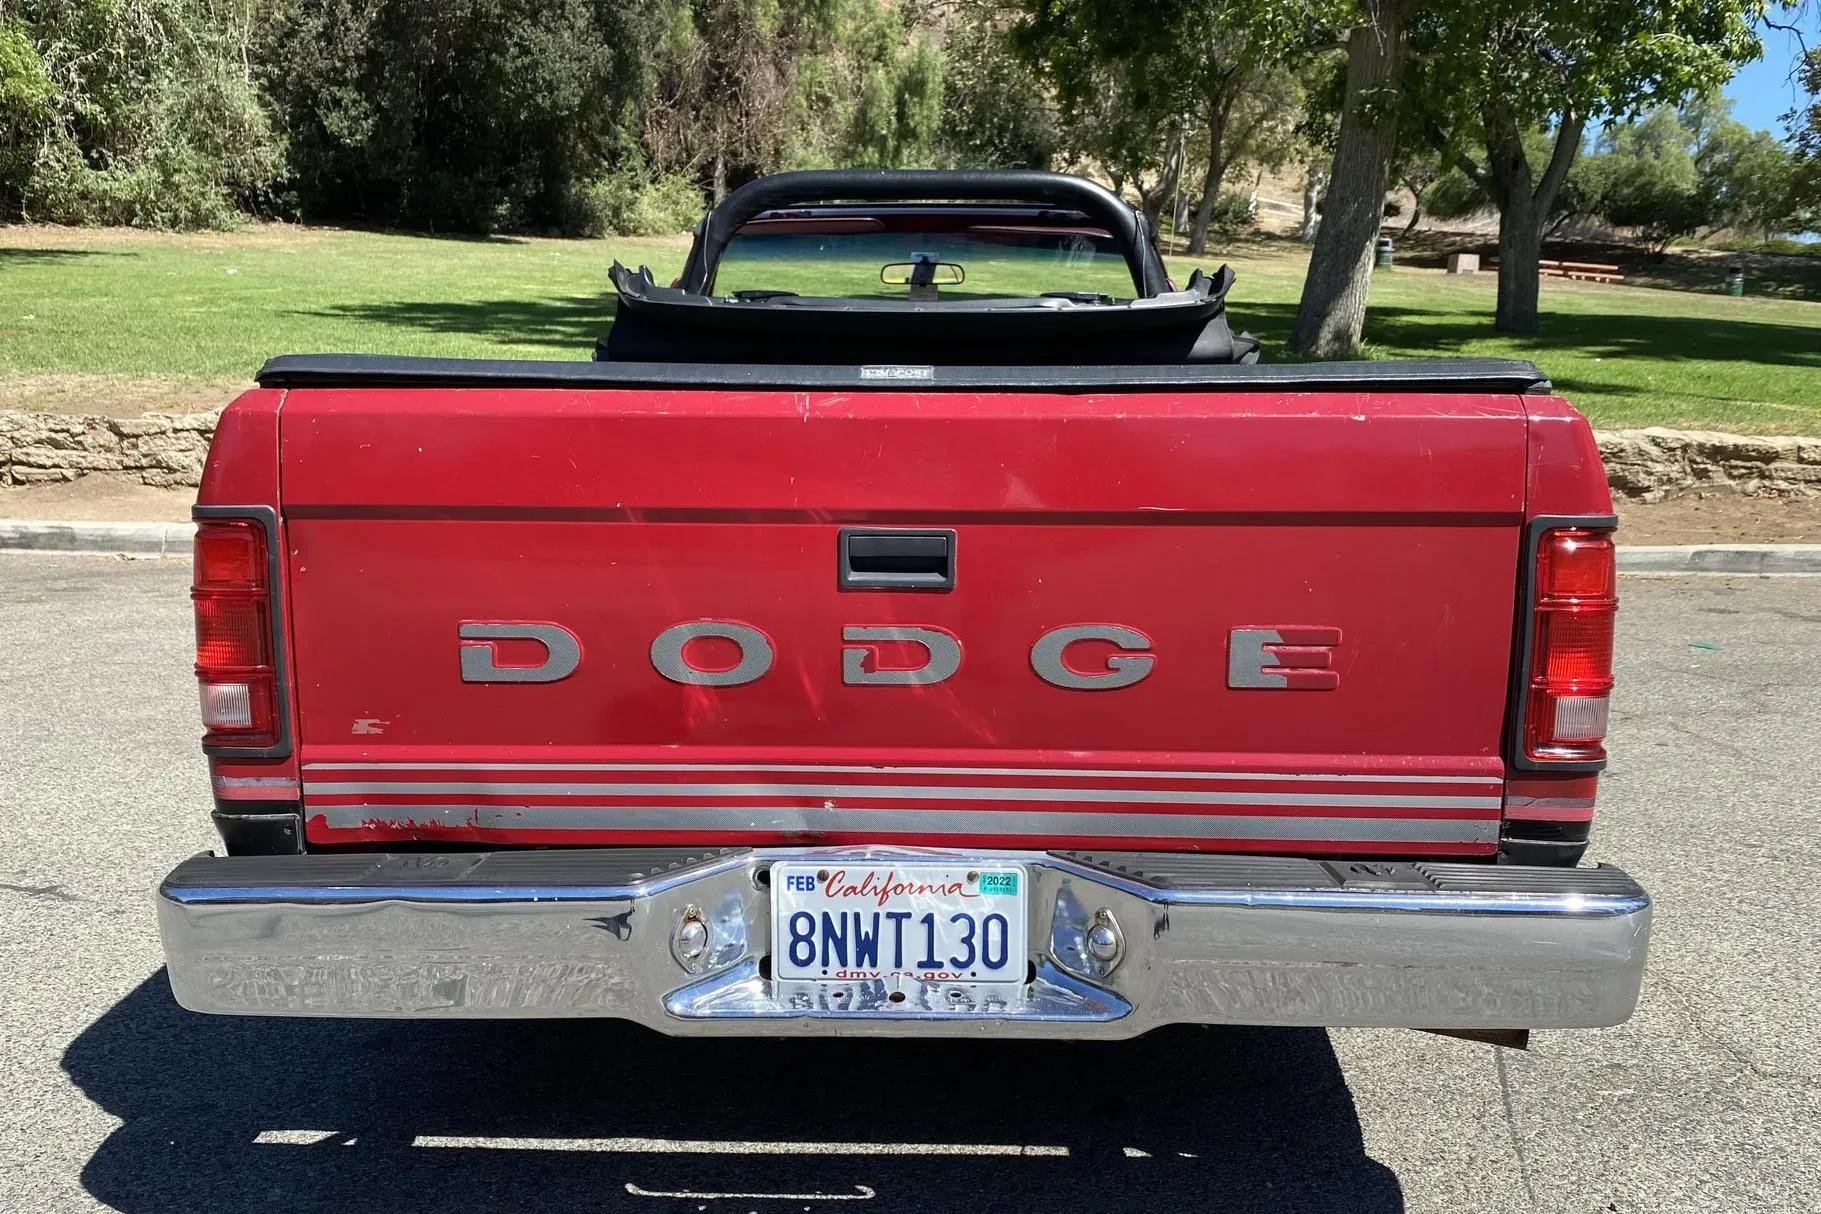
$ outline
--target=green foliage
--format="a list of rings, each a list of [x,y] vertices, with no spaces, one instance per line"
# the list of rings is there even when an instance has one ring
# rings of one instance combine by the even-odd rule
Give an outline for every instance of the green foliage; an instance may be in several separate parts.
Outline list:
[[[1431,116],[1462,147],[1483,146],[1487,124],[1508,117],[1520,129],[1552,125],[1564,113],[1592,121],[1625,119],[1657,103],[1670,103],[1716,86],[1761,51],[1754,27],[1762,0],[1550,0],[1460,0],[1425,8],[1419,16],[1414,40],[1423,57],[1421,100]]]
[[[858,76],[857,94],[844,139],[847,163],[869,167],[915,167],[933,164],[942,114],[943,78],[940,55],[926,34],[910,34],[901,9],[862,5],[863,14],[847,33],[844,46]]]
[[[1793,204],[1795,162],[1789,150],[1764,131],[1753,132],[1729,117],[1730,102],[1717,93],[1693,97],[1680,106],[1659,105],[1630,121],[1611,125],[1594,141],[1593,150],[1576,158],[1546,217],[1554,226],[1573,218],[1595,218],[1618,228],[1630,228],[1659,252],[1675,239],[1704,230],[1753,234],[1752,244],[1771,233],[1801,231],[1805,221]],[[1464,217],[1493,205],[1483,186],[1456,169],[1438,179],[1422,197],[1429,212],[1444,218]],[[1527,156],[1535,163],[1546,159],[1551,135],[1534,129],[1523,136]]]
[[[635,164],[575,188],[561,226],[571,234],[594,237],[612,235],[639,237],[681,234],[690,231],[705,212],[704,195],[692,179],[678,174],[654,175]]]
[[[1726,116],[1731,104],[1701,103],[1717,115],[1716,120],[1692,124],[1707,226],[1763,235],[1807,231],[1821,227],[1821,206],[1804,208],[1798,194],[1798,161],[1791,151],[1767,132],[1753,131]]]
[[[477,232],[558,226],[573,213],[569,202],[579,186],[616,167],[637,148],[636,118],[655,81],[646,48],[659,43],[669,25],[667,0],[449,0],[424,6],[376,0],[322,0],[289,8],[270,30],[262,55],[265,83],[290,140],[292,186],[301,212],[312,217]]]
[[[1255,216],[1250,202],[1247,196],[1236,191],[1222,191],[1211,211],[1210,232],[1223,239],[1230,240],[1252,231],[1256,226]]]
[[[1228,162],[1210,140],[1222,140],[1238,99],[1298,48],[1319,37],[1348,6],[1329,0],[1154,0],[1136,6],[1121,0],[1021,0],[1010,32],[1012,44],[1054,92],[1061,121],[1062,149],[1070,159],[1103,165],[1117,184],[1132,184],[1153,222],[1183,173],[1188,146],[1202,145],[1218,170]]]
[[[1821,46],[1807,50],[1799,72],[1799,79],[1807,95],[1806,104],[1790,112],[1784,119],[1791,129],[1790,147],[1794,157],[1790,178],[1791,210],[1801,216],[1801,231],[1821,231]]]
[[[1681,124],[1674,109],[1666,106],[1654,109],[1638,121],[1615,127],[1600,141],[1605,160],[1598,207],[1604,218],[1618,227],[1636,228],[1654,247],[1664,248],[1672,237],[1692,233],[1706,222],[1709,212],[1687,130]]]
[[[847,165],[918,165],[935,163],[942,112],[943,71],[940,50],[917,21],[915,7],[876,0],[696,0],[685,8],[661,57],[659,88],[643,124],[642,141],[651,163],[666,172],[692,175],[715,197],[755,176],[784,168]]]
[[[265,208],[282,165],[282,148],[263,108],[257,83],[248,68],[249,49],[265,12],[261,0],[35,0],[15,5],[0,31],[0,200],[12,213],[52,222],[213,228],[235,224],[243,211]]]
[[[1821,242],[1803,241],[1787,237],[1752,238],[1746,237],[1729,237],[1700,242],[1702,246],[1729,252],[1738,252],[1780,256],[1801,256],[1821,260]]]
[[[1061,134],[1042,81],[1028,63],[1015,54],[1004,29],[989,12],[990,0],[977,0],[949,32],[944,49],[944,112],[941,123],[943,152],[950,161],[966,167],[1048,169],[1060,148]]]
[[[28,185],[40,140],[55,118],[58,92],[32,40],[29,29],[15,18],[0,19],[0,215],[18,214]]]
[[[1597,204],[1589,208],[1614,225],[1635,228],[1661,250],[1673,238],[1705,230],[1725,229],[1764,236],[1775,232],[1800,230],[1806,222],[1794,202],[1795,163],[1789,151],[1766,132],[1753,132],[1729,117],[1730,103],[1716,94],[1694,98],[1680,107],[1660,106],[1634,121],[1614,127],[1602,136],[1588,166],[1598,178]]]

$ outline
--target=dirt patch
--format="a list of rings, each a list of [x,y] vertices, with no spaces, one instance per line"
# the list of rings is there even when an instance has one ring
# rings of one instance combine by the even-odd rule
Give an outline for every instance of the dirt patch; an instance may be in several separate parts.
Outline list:
[[[197,492],[191,488],[170,489],[152,488],[125,477],[94,474],[72,482],[19,488],[0,486],[0,518],[34,520],[126,522],[164,522],[188,520]]]
[[[231,230],[178,233],[122,227],[88,227],[45,224],[13,224],[0,226],[0,235],[8,246],[20,248],[70,249],[103,248],[133,249],[139,247],[239,248],[251,245],[282,246],[307,244],[342,229],[282,223],[253,222]]]
[[[1619,542],[1628,545],[1669,545],[1723,543],[1784,543],[1821,544],[1821,498],[1778,498],[1715,494],[1706,496],[1690,495],[1650,504],[1623,502],[1616,507],[1620,518]]]
[[[243,381],[205,381],[164,377],[130,378],[100,374],[63,373],[0,376],[0,409],[59,414],[98,414],[118,418],[138,417],[148,412],[175,413],[203,412],[221,408],[250,385]]]

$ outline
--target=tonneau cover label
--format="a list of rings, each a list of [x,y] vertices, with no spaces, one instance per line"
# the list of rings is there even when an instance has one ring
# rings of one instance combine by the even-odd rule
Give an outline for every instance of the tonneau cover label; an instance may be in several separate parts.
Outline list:
[[[873,380],[894,381],[898,380],[931,381],[935,378],[933,366],[899,365],[860,366],[859,371],[861,380]]]

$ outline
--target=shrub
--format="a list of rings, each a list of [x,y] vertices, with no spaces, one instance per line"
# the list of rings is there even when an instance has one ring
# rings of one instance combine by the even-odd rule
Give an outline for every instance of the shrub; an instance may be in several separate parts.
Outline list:
[[[586,183],[572,192],[563,227],[573,234],[589,236],[649,236],[679,234],[691,230],[705,210],[704,194],[687,178],[676,174],[654,176],[633,168]]]
[[[1210,233],[1225,238],[1231,238],[1248,232],[1257,226],[1248,196],[1232,191],[1223,191],[1217,199],[1210,218]]]
[[[145,0],[124,6],[109,0],[65,0],[59,3],[22,3],[0,32],[0,148],[6,149],[0,196],[14,213],[57,222],[191,228],[232,225],[243,209],[261,209],[280,170],[283,155],[246,62],[258,17],[255,8],[187,0]]]
[[[577,219],[601,210],[588,200],[605,166],[621,165],[636,156],[639,116],[655,75],[651,50],[661,42],[665,0],[463,0],[459,3],[402,4],[391,0],[319,0],[284,7],[258,52],[272,106],[288,139],[291,187],[308,217],[469,232],[580,226]]]
[[[1700,242],[1705,246],[1727,252],[1821,257],[1821,242],[1805,242],[1786,237],[1756,238],[1732,237]]]

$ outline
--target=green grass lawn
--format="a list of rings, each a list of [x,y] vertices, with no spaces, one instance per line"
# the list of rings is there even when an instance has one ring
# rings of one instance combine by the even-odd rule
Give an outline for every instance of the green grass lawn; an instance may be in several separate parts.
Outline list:
[[[613,259],[650,265],[662,282],[679,270],[687,245],[682,238],[592,241],[540,239],[464,240],[261,226],[244,232],[187,236],[39,228],[0,228],[0,406],[120,411],[223,399],[271,354],[299,352],[375,352],[455,356],[585,358],[614,315],[605,269]],[[1533,339],[1502,338],[1492,334],[1493,278],[1449,278],[1434,270],[1402,268],[1376,276],[1365,336],[1370,357],[1473,355],[1532,359],[1600,426],[1669,425],[1753,432],[1821,434],[1821,303],[1553,281],[1543,284],[1543,332]],[[1229,304],[1234,323],[1266,339],[1267,359],[1289,333],[1306,255],[1283,242],[1249,242],[1205,259],[1210,268],[1225,259],[1240,273]],[[1171,259],[1180,281],[1192,263]]]

